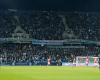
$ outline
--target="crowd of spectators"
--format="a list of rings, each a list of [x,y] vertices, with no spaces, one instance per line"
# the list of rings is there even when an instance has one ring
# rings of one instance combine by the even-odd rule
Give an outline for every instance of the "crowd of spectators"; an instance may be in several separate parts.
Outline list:
[[[1,38],[12,37],[10,36],[14,33],[14,29],[15,30],[17,26],[19,26],[28,34],[30,34],[30,37],[34,39],[38,39],[42,40],[46,39],[47,40],[60,40],[62,39],[62,35],[64,31],[64,26],[62,20],[56,13],[44,11],[35,11],[37,12],[33,11],[29,12],[25,11],[19,12],[21,11],[17,12],[13,12],[15,13],[7,11],[4,13],[5,12],[0,12],[0,36]]]
[[[63,50],[62,49],[58,49],[50,48],[52,49],[45,47],[47,46],[35,46],[31,44],[3,44],[5,45],[0,45],[0,64],[4,65],[8,65],[6,64],[11,65],[47,65],[48,59],[50,56],[51,58],[52,65],[56,65],[57,57],[58,55],[63,61],[67,61],[68,63],[67,56],[64,56]]]
[[[72,13],[67,13],[66,18],[66,23],[67,23],[69,28],[74,31],[74,33],[76,36],[77,34],[79,39],[90,40],[99,41],[100,39],[99,34],[100,36],[100,26],[99,28],[100,24],[100,14],[95,12],[94,13],[92,12],[76,12]]]
[[[15,12],[9,11],[0,11],[0,38],[11,38],[13,33],[17,26],[20,26],[26,33],[30,35],[30,38],[34,39],[45,40],[62,40],[64,39],[63,36],[62,36],[67,25],[69,32],[73,30],[74,36],[77,36],[77,39],[92,40],[99,41],[100,39],[100,17],[99,13],[91,13],[85,12],[87,13],[79,12],[62,12],[44,11],[13,11]],[[10,65],[47,65],[48,58],[50,55],[51,59],[52,65],[56,65],[57,63],[56,64],[58,55],[62,62],[73,62],[73,59],[77,56],[88,55],[86,54],[91,55],[93,56],[98,54],[99,52],[100,54],[100,48],[95,46],[82,48],[48,48],[48,46],[38,46],[26,43],[27,44],[20,43],[20,44],[9,43],[7,44],[0,44],[0,64],[5,65],[5,64]],[[66,19],[66,25],[62,18],[61,15]]]
[[[48,48],[48,46],[43,46],[28,44],[2,44],[4,45],[0,45],[0,64],[5,65],[47,65],[48,59],[50,56],[51,60],[51,64],[53,65],[57,65],[57,57],[58,55],[61,60],[61,62],[66,62],[64,63],[72,62],[73,62],[73,61],[76,57],[77,56],[87,56],[87,54],[91,56],[97,56],[98,54],[99,52],[100,54],[100,48],[98,47],[94,47],[78,48]]]
[[[63,21],[61,16],[61,15],[66,18],[66,23],[68,27],[69,31],[73,31],[75,35],[76,36],[78,36],[76,37],[80,39],[91,40],[100,40],[100,26],[99,28],[100,24],[99,25],[100,21],[100,17],[99,13],[87,12],[61,12],[45,11],[14,11],[16,12],[8,11],[0,11],[0,37],[4,38],[5,37],[11,37],[11,34],[12,36],[14,30],[16,27],[16,26],[20,25],[26,32],[26,33],[30,34],[32,38],[37,39],[41,39],[41,40],[45,39],[52,40],[62,40],[63,38],[62,36],[65,30],[65,26],[66,26]]]
[[[25,30],[28,35],[29,33],[31,37],[35,39],[45,40],[43,39],[50,40],[62,40],[63,38],[62,36],[65,30],[65,26],[66,26],[63,21],[61,16],[61,15],[65,17],[66,19],[66,23],[68,27],[69,31],[73,31],[74,32],[74,36],[77,36],[78,39],[93,40],[100,40],[100,26],[99,28],[100,24],[99,25],[100,21],[100,17],[99,13],[88,12],[84,13],[86,12],[61,12],[63,13],[59,12],[47,11],[18,11],[14,12],[10,11],[0,11],[0,38],[11,37],[11,36],[13,33],[16,27],[19,25],[21,26],[21,28]]]

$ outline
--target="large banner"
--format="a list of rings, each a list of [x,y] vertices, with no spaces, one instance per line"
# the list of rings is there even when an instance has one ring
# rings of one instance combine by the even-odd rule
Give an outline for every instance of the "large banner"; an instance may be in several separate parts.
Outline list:
[[[33,39],[32,44],[45,45],[63,45],[63,40],[34,40]]]

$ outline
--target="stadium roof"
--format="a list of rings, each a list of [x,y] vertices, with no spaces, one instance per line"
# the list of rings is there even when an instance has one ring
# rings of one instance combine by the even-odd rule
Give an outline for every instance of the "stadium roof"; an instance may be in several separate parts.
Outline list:
[[[15,9],[30,10],[50,10],[65,11],[89,11],[87,12],[91,11],[95,12],[96,11],[100,11],[100,4],[99,6],[100,0],[0,0],[0,9],[10,9],[8,8]]]

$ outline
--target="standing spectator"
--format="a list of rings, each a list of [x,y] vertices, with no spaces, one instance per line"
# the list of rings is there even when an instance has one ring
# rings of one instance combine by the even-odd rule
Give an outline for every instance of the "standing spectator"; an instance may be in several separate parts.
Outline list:
[[[100,68],[100,53],[98,56],[99,60],[98,59],[99,66],[99,70]]]

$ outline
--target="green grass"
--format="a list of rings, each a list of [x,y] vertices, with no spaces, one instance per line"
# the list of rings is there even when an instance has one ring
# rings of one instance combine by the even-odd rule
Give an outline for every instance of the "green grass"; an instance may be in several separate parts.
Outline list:
[[[98,68],[92,67],[74,67],[58,66],[0,66],[0,80],[100,80],[100,70],[99,72]]]

